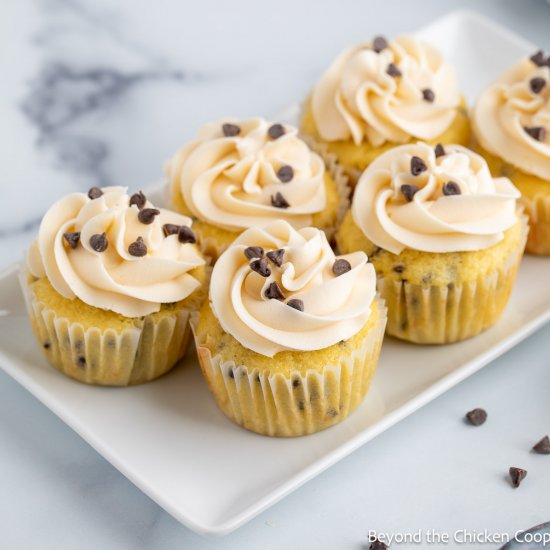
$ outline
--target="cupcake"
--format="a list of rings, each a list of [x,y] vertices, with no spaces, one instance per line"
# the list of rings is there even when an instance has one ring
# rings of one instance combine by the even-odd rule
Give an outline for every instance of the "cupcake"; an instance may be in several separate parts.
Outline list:
[[[243,232],[221,256],[213,269],[209,297],[192,323],[201,368],[216,402],[226,416],[241,426],[261,434],[273,436],[297,436],[316,432],[339,422],[358,406],[364,398],[376,368],[386,320],[385,306],[375,293],[375,273],[364,252],[356,252],[336,258],[323,231],[312,227],[296,230],[287,221],[278,220],[262,228],[251,228]]]
[[[75,193],[62,198],[49,209],[42,220],[37,238],[31,246],[20,279],[34,332],[48,361],[63,373],[79,381],[91,384],[125,386],[148,382],[170,370],[184,354],[190,332],[188,322],[190,313],[199,308],[206,294],[205,262],[194,243],[196,239],[185,216],[154,207],[141,192],[128,197],[124,187],[94,187],[87,193]]]
[[[340,252],[345,254],[352,250],[364,250],[376,268],[378,289],[388,308],[387,334],[412,342],[430,344],[452,343],[474,336],[496,323],[509,298],[524,248],[527,230],[526,218],[518,211],[517,202],[520,193],[507,178],[492,178],[487,165],[482,157],[459,145],[438,146],[434,148],[424,143],[396,147],[380,156],[365,171],[358,182],[351,208],[338,232],[336,239]]]
[[[528,215],[530,228],[526,248],[527,252],[550,256],[550,60],[540,51],[529,58],[524,58],[502,75],[481,94],[472,111],[472,125],[477,150],[486,158],[493,175],[508,177],[517,187],[522,195],[520,201]]]
[[[461,97],[455,72],[436,49],[409,36],[401,36],[392,41],[377,36],[373,41],[357,45],[343,52],[321,77],[304,106],[300,130],[320,153],[334,155],[349,177],[351,185],[355,184],[362,171],[379,155],[397,145],[422,140],[431,143],[468,143],[470,130],[465,104]]]
[[[348,205],[346,180],[339,168],[330,162],[327,169],[321,157],[311,151],[292,126],[268,122],[260,118],[243,120],[226,120],[205,125],[196,139],[179,150],[166,165],[172,208],[194,219],[194,227],[202,251],[215,260],[241,232],[250,227],[264,225],[277,219],[284,219],[297,229],[313,225],[324,230],[330,240]]]

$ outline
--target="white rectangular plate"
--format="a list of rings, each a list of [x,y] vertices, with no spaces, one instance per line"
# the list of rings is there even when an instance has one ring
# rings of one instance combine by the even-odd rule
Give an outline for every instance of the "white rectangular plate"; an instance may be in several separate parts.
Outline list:
[[[521,267],[518,282],[506,312],[497,325],[477,338],[450,346],[416,346],[389,339],[385,341],[377,375],[365,402],[352,416],[340,425],[311,436],[293,439],[271,439],[250,433],[234,425],[218,411],[201,376],[192,352],[183,364],[158,381],[143,386],[123,389],[88,387],[64,377],[46,363],[31,333],[14,267],[0,275],[0,366],[61,418],[143,491],[184,524],[197,532],[222,535],[232,531],[331,465],[508,350],[550,319],[550,288],[541,282],[550,280],[550,259],[526,257]],[[469,99],[511,62],[535,47],[474,14],[459,12],[434,23],[417,34],[437,45],[456,67]]]

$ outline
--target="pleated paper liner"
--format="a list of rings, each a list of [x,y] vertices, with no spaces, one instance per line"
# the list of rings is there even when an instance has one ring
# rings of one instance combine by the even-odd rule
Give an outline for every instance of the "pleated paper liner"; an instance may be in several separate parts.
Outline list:
[[[212,355],[210,349],[204,345],[204,336],[197,333],[199,313],[192,314],[191,322],[201,369],[218,406],[227,417],[237,424],[249,430],[268,436],[299,436],[317,432],[342,421],[363,401],[376,369],[386,322],[386,309],[382,300],[377,296],[376,300],[379,310],[379,318],[377,323],[354,350],[342,353],[337,364],[327,364],[322,370],[312,369],[302,374],[297,370],[288,376],[278,373],[273,374],[264,368],[260,369],[253,365],[238,365],[232,360],[223,358],[221,354]],[[306,362],[308,352],[302,352]]]
[[[537,195],[532,199],[522,195],[519,201],[524,207],[525,211],[529,218],[529,222],[530,230],[527,239],[526,252],[537,255],[550,255],[550,181],[549,184],[549,195]]]

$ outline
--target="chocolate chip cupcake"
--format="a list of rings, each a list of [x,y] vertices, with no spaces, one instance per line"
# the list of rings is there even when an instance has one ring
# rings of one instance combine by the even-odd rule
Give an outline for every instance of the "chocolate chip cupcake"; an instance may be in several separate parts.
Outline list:
[[[351,185],[355,184],[362,171],[379,155],[397,145],[422,140],[432,143],[468,143],[470,133],[466,106],[461,97],[455,72],[436,49],[409,36],[401,36],[391,41],[379,37],[346,50],[336,59],[319,80],[304,106],[300,131],[320,154],[333,154],[349,176]]]
[[[332,161],[326,167],[322,158],[313,152],[297,135],[297,130],[290,125],[268,122],[260,118],[243,120],[225,120],[205,125],[196,139],[178,151],[166,167],[172,205],[174,209],[192,217],[202,251],[215,261],[221,253],[243,230],[256,225],[264,225],[276,219],[284,219],[297,229],[311,225],[324,229],[330,240],[349,203],[347,199],[349,193],[343,171]]]
[[[155,208],[141,192],[128,197],[123,187],[92,188],[88,193],[75,193],[62,198],[49,209],[43,218],[36,241],[32,244],[20,278],[34,332],[48,361],[63,373],[79,381],[91,384],[123,386],[147,382],[167,372],[184,355],[190,334],[188,320],[190,313],[198,308],[206,294],[205,262],[194,243],[196,239],[190,227],[190,218],[169,211]]]
[[[526,249],[530,253],[550,256],[550,59],[540,51],[529,58],[522,59],[502,75],[481,94],[472,111],[472,124],[477,149],[486,159],[494,175],[508,177],[517,187],[521,193],[520,202],[529,218],[530,229]]]
[[[508,301],[524,249],[527,231],[527,218],[519,213],[517,203],[519,192],[507,178],[492,178],[487,165],[482,157],[459,145],[435,146],[418,143],[396,147],[377,158],[365,171],[358,182],[351,208],[338,232],[336,239],[340,252],[345,254],[352,250],[365,250],[376,269],[378,289],[388,308],[387,334],[416,343],[435,344],[451,343],[477,335],[497,321]]]
[[[218,405],[227,417],[243,427],[261,434],[275,436],[296,436],[316,432],[341,421],[362,402],[376,369],[386,318],[384,303],[376,296],[374,270],[363,251],[336,258],[323,231],[312,227],[295,230],[288,222],[279,220],[263,228],[251,228],[242,233],[220,257],[213,269],[209,302],[205,301],[198,315],[192,319],[196,345],[202,371]]]

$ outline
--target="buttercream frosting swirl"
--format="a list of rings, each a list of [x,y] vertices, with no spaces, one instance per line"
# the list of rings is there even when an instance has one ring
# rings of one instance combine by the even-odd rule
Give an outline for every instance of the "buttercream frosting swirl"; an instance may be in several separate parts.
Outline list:
[[[420,142],[396,147],[379,156],[365,171],[360,178],[356,189],[352,206],[353,219],[367,237],[376,245],[395,254],[399,253],[406,248],[429,252],[448,252],[487,249],[501,240],[505,231],[517,222],[516,203],[520,193],[507,178],[492,178],[485,160],[470,150],[458,145],[447,145],[436,153],[431,146]]]
[[[296,128],[289,125],[273,124],[261,118],[254,118],[246,120],[230,121],[224,120],[207,124],[201,129],[196,139],[179,150],[167,164],[166,171],[170,183],[172,196],[179,194],[193,215],[202,220],[231,231],[239,231],[255,225],[264,225],[275,219],[286,219],[295,227],[303,227],[311,224],[313,214],[320,212],[326,207],[324,179],[325,167],[322,158],[311,151],[304,141],[298,137]]]
[[[42,220],[37,238],[30,248],[27,258],[30,272],[37,277],[46,276],[57,292],[68,299],[78,298],[93,307],[110,310],[128,317],[139,317],[158,311],[163,303],[177,302],[187,297],[200,286],[200,282],[188,272],[205,263],[194,245],[180,242],[176,228],[190,225],[191,219],[164,209],[155,210],[146,198],[138,197],[139,209],[137,204],[132,205],[124,187],[105,187],[100,190],[95,189],[95,194],[75,193],[65,196],[51,206]],[[165,235],[164,224],[173,224],[171,234]]]
[[[251,228],[242,233],[220,257],[213,269],[210,291],[210,299],[213,310],[223,329],[234,337],[245,347],[263,355],[272,357],[278,352],[286,350],[307,351],[326,348],[357,333],[368,320],[376,284],[374,268],[362,251],[338,257],[346,267],[342,271],[333,270],[336,259],[323,231],[312,227],[296,230],[285,221],[279,220],[263,228]],[[245,252],[248,247],[262,247],[261,254],[280,249],[284,250],[280,266],[264,257],[269,273],[263,271],[263,275],[251,268],[251,264],[260,260]]]
[[[372,42],[362,43],[343,52],[328,69],[314,88],[311,100],[312,113],[320,137],[327,141],[347,140],[351,138],[357,146],[365,140],[374,146],[379,146],[386,142],[403,143],[413,138],[431,140],[442,134],[451,124],[455,117],[460,98],[457,78],[453,67],[446,63],[436,49],[409,36],[401,36],[391,41],[380,51],[374,50]]]
[[[472,115],[473,129],[477,140],[483,148],[521,169],[546,180],[550,180],[550,67],[546,64],[540,65],[527,58],[522,60],[504,73],[481,94],[474,107]],[[536,138],[525,129],[543,129]]]

